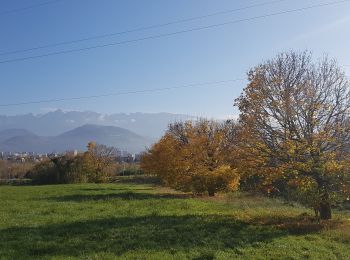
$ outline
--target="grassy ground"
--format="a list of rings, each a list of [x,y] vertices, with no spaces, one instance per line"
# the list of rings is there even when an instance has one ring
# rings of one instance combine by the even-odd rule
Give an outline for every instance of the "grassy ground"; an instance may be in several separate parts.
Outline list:
[[[0,186],[0,259],[73,259],[78,258],[93,259],[270,259],[350,259],[350,226],[348,213],[339,213],[332,222],[320,223],[308,216],[312,212],[303,208],[285,204],[279,201],[242,194],[234,194],[212,199],[197,198],[144,184],[120,183],[118,184],[99,184],[40,186]]]

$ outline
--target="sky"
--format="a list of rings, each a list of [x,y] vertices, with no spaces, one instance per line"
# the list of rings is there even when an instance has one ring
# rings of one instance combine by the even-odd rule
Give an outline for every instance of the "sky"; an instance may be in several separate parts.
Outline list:
[[[178,113],[215,118],[235,117],[239,111],[232,105],[246,84],[246,74],[250,68],[282,51],[308,49],[314,53],[315,59],[325,54],[337,59],[340,65],[350,65],[350,1],[335,5],[311,9],[304,11],[235,23],[153,39],[144,40],[83,51],[26,60],[13,60],[51,53],[144,38],[218,24],[290,10],[337,0],[284,0],[239,11],[227,13],[151,29],[126,33],[104,38],[11,54],[4,53],[58,43],[125,31],[241,8],[271,1],[267,0],[120,0],[58,0],[41,6],[46,0],[2,0],[0,6],[0,29],[1,33],[0,50],[0,115],[11,115],[31,113],[39,114],[58,109],[84,111],[88,110],[107,114],[139,112],[152,113],[163,112]],[[172,89],[164,91],[104,97],[104,98],[74,100],[14,106],[2,106],[7,104],[41,100],[100,95],[111,93],[136,91],[158,88],[169,88],[198,83],[223,81],[240,78],[240,81],[196,87]],[[350,67],[342,67],[350,76]],[[31,8],[22,8],[33,4],[38,6]]]

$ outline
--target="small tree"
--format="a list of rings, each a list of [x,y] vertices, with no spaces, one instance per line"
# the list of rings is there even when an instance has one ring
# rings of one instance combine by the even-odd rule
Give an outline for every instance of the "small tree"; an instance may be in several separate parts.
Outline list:
[[[84,163],[87,169],[90,174],[89,178],[94,182],[105,182],[110,172],[110,168],[116,163],[117,153],[117,149],[113,147],[109,147],[105,145],[98,144],[94,142],[90,142],[87,147],[88,151],[84,155]]]
[[[294,187],[314,196],[308,196],[309,201],[320,214],[321,219],[331,219],[331,200],[340,194],[347,195],[350,183],[348,167],[350,131],[350,98],[349,83],[335,61],[325,58],[316,63],[312,62],[312,55],[308,52],[299,53],[289,52],[280,54],[274,59],[265,62],[252,69],[248,74],[249,83],[235,103],[240,109],[240,122],[242,129],[240,133],[240,168],[246,179],[255,176],[260,186],[265,187],[270,191],[281,191],[287,187]]]

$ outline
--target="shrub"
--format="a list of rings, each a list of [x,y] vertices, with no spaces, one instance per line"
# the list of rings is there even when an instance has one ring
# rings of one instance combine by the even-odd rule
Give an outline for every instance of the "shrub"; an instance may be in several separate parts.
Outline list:
[[[48,160],[41,162],[34,166],[32,170],[31,170],[26,174],[26,178],[27,178],[31,179],[33,184],[54,184],[59,183],[59,172],[52,161]]]
[[[67,156],[60,156],[62,157],[51,158],[50,160],[46,160],[37,164],[32,170],[27,173],[26,177],[32,179],[33,184],[60,184],[79,183],[88,182],[88,171],[85,164],[82,156],[73,157]]]
[[[12,161],[0,160],[0,179],[19,179],[24,178],[24,177],[29,170],[33,168],[34,164],[35,163],[29,162],[24,162],[26,163]]]
[[[27,173],[26,177],[32,179],[34,184],[58,184],[81,183],[89,182],[96,183],[101,183],[109,181],[110,177],[116,174],[116,170],[118,169],[118,165],[115,159],[115,149],[113,148],[93,143],[89,143],[87,153],[76,155],[78,156],[66,155],[49,158],[49,159],[39,163],[31,170]]]

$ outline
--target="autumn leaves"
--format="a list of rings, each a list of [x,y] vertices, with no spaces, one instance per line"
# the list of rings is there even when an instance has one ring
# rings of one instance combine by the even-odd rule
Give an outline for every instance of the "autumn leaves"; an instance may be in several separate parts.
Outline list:
[[[183,190],[212,195],[221,190],[236,190],[240,184],[242,189],[262,191],[284,196],[291,190],[297,193],[300,201],[317,208],[322,219],[331,219],[331,204],[336,200],[344,200],[349,197],[350,177],[349,159],[350,147],[350,88],[348,80],[335,61],[326,57],[314,63],[310,52],[297,53],[292,51],[279,54],[276,58],[267,61],[250,70],[248,74],[249,83],[235,103],[241,112],[238,122],[226,122],[222,123],[204,120],[171,124],[164,137],[143,156],[142,166],[145,171],[159,176],[168,186]]]

